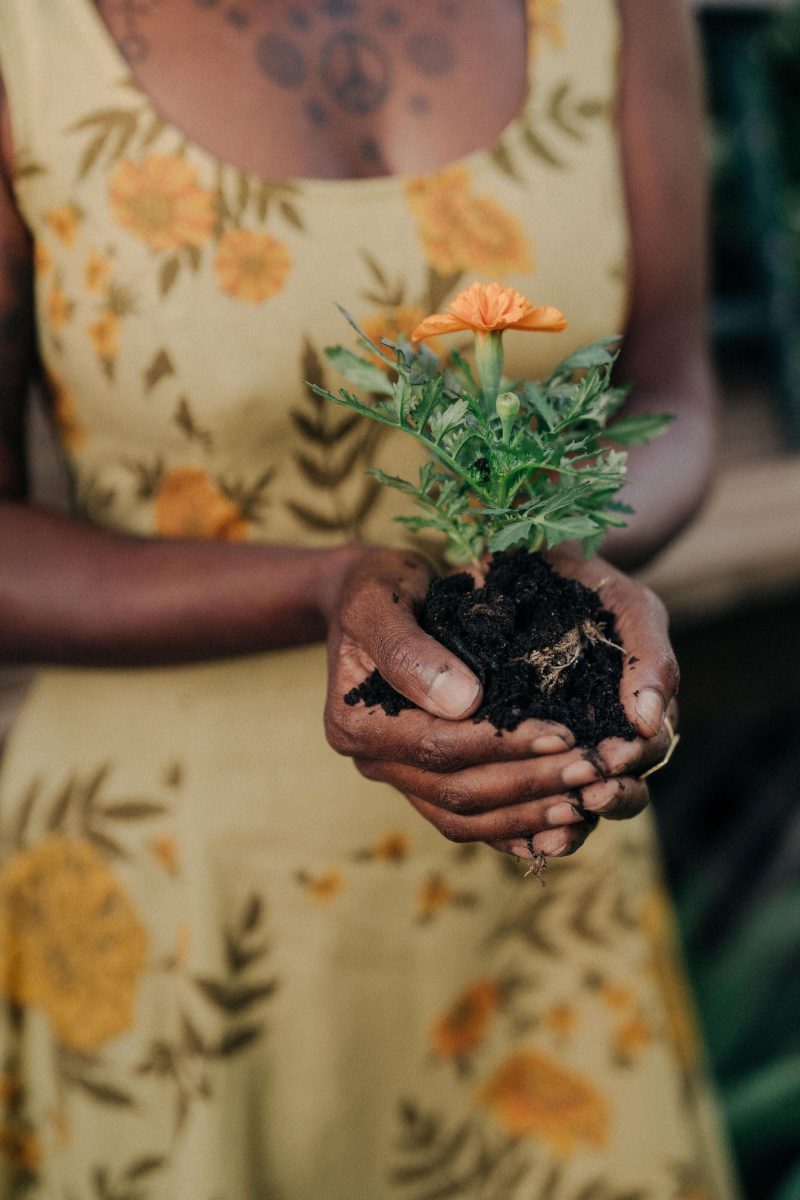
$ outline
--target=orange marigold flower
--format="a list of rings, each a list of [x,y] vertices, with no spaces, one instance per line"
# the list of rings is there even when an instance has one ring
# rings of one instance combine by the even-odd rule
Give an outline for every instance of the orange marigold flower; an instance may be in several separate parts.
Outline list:
[[[560,47],[564,41],[564,30],[560,20],[562,0],[527,0],[527,9],[529,32],[529,38],[532,52],[537,54],[541,36],[547,36],[553,46]]]
[[[45,220],[58,238],[67,246],[72,246],[76,238],[79,221],[79,216],[78,212],[73,204],[68,203],[48,211],[45,216]]]
[[[203,469],[191,467],[174,468],[162,480],[155,501],[155,528],[162,537],[173,538],[213,539],[228,541],[240,541],[247,537],[247,524],[238,505],[215,486]]]
[[[607,1100],[589,1081],[536,1051],[521,1051],[507,1058],[480,1094],[480,1099],[492,1109],[497,1119],[512,1136],[529,1136],[541,1138],[559,1157],[570,1157],[584,1142],[601,1149],[607,1143],[609,1127],[609,1105]]]
[[[636,1014],[618,1026],[614,1036],[614,1048],[618,1056],[623,1059],[629,1060],[635,1057],[650,1044],[653,1038],[653,1033],[649,1024],[641,1014]]]
[[[330,903],[346,886],[341,872],[331,869],[319,875],[309,877],[305,882],[305,886],[308,893],[312,898],[321,903]]]
[[[492,1019],[500,1004],[501,994],[497,982],[493,980],[482,980],[472,985],[461,994],[447,1012],[434,1024],[431,1035],[432,1046],[436,1054],[442,1058],[460,1058],[478,1046],[485,1036]]]
[[[411,843],[410,837],[406,833],[398,831],[389,833],[377,841],[372,848],[372,855],[377,860],[385,862],[397,863],[403,861],[408,855]]]
[[[105,309],[96,320],[89,325],[87,329],[88,335],[99,357],[107,359],[114,358],[118,352],[119,346],[119,336],[121,328],[121,322],[118,316],[109,309]]]
[[[213,192],[198,185],[197,170],[178,155],[168,156],[149,154],[139,166],[127,158],[119,163],[110,180],[109,192],[112,211],[117,222],[147,243],[153,251],[175,250],[185,245],[202,246],[210,239],[216,220]]]
[[[45,309],[47,321],[54,332],[59,332],[70,319],[74,310],[74,303],[68,299],[59,283],[54,282],[45,300]]]
[[[475,282],[458,294],[450,303],[445,313],[428,316],[413,332],[411,340],[415,342],[440,334],[470,330],[476,333],[501,332],[508,329],[549,332],[557,332],[566,328],[566,319],[559,309],[551,306],[535,307],[517,289],[501,287],[497,282],[486,285]]]
[[[599,985],[598,993],[604,1004],[613,1011],[619,1011],[631,1005],[635,999],[634,990],[628,986],[608,982],[604,982]]]
[[[109,276],[111,271],[111,264],[106,256],[94,248],[90,253],[85,265],[84,276],[86,291],[105,293],[108,289]]]
[[[173,836],[164,834],[154,839],[150,844],[150,850],[153,858],[158,863],[170,874],[177,874],[179,869],[179,855],[177,841]]]
[[[141,922],[121,884],[88,841],[53,836],[30,849],[13,854],[0,872],[0,991],[20,1005],[35,1006],[46,1013],[60,1043],[78,1050],[92,1050],[133,1025],[137,984],[146,964],[147,938]]]
[[[221,239],[214,261],[214,266],[220,288],[233,298],[253,303],[259,303],[280,292],[283,288],[291,266],[291,261],[284,244],[267,234],[245,229],[227,231]]]
[[[500,276],[512,270],[529,270],[533,265],[525,232],[519,221],[489,196],[476,196],[470,192],[470,171],[462,165],[454,165],[434,175],[412,180],[406,185],[409,206],[416,219],[420,239],[428,262],[439,274],[446,275],[469,270],[496,276]]]

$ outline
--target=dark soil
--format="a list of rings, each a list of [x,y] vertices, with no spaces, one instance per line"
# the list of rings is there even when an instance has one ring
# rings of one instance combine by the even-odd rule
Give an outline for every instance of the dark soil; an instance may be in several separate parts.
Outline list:
[[[491,561],[483,587],[476,588],[472,576],[465,572],[435,580],[430,586],[420,618],[421,627],[464,661],[482,681],[485,696],[474,720],[488,720],[499,730],[513,730],[527,718],[554,720],[572,729],[578,744],[589,748],[608,737],[635,738],[635,729],[625,716],[618,697],[624,657],[617,644],[613,615],[603,607],[598,594],[577,581],[563,578],[539,555],[520,550],[497,553]],[[345,696],[347,704],[381,705],[389,716],[415,705],[396,692],[376,671]]]

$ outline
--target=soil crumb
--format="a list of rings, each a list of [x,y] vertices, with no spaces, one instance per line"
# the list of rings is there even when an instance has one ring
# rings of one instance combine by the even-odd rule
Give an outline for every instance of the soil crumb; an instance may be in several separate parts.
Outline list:
[[[421,627],[464,661],[478,676],[484,687],[484,700],[474,719],[490,721],[498,730],[513,730],[525,719],[536,718],[561,722],[573,731],[578,745],[590,747],[608,737],[635,738],[636,733],[618,701],[624,656],[617,644],[613,615],[603,607],[598,594],[577,581],[560,576],[541,555],[519,550],[498,553],[492,558],[483,587],[476,588],[472,575],[463,572],[435,580],[430,586],[420,617]],[[348,704],[380,705],[390,717],[413,706],[375,671],[344,697]]]

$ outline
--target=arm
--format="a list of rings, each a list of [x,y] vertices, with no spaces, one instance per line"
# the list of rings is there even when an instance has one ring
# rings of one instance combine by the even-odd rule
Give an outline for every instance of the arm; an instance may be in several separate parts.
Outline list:
[[[342,574],[363,551],[352,547],[328,551],[205,543],[164,543],[114,534],[25,505],[24,404],[34,360],[31,247],[29,235],[16,208],[8,180],[12,159],[6,109],[0,88],[0,146],[6,171],[0,170],[0,564],[0,662],[23,661],[93,664],[176,662],[265,649],[322,639]]]
[[[691,12],[681,0],[648,6],[639,0],[621,0],[625,53],[620,116],[632,245],[632,305],[619,367],[620,377],[632,380],[631,411],[670,411],[678,417],[665,436],[632,451],[629,465],[631,481],[621,496],[637,510],[628,529],[612,532],[603,547],[604,555],[627,569],[646,562],[692,518],[703,498],[713,466],[716,400],[707,342],[706,313],[707,238],[701,78]]]

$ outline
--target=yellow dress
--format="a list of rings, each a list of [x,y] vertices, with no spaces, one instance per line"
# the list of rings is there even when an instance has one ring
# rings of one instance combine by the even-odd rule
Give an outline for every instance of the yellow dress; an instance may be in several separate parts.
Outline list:
[[[43,669],[7,743],[0,779],[0,1195],[51,1200],[445,1200],[728,1200],[736,1193],[716,1124],[658,871],[650,817],[602,825],[575,859],[551,865],[547,889],[523,878],[519,864],[486,848],[448,844],[390,788],[368,783],[324,744],[321,719],[325,672],[321,646],[170,669]],[[496,278],[568,313],[569,333],[506,339],[511,373],[538,374],[576,345],[621,329],[626,307],[627,232],[614,113],[619,29],[613,0],[533,0],[530,96],[496,145],[426,177],[270,183],[222,163],[163,120],[137,86],[89,0],[1,0],[0,57],[17,148],[16,199],[35,239],[37,330],[78,513],[101,526],[134,534],[329,544],[355,537],[397,541],[394,495],[378,493],[364,466],[413,469],[413,453],[313,397],[303,381],[332,377],[320,350],[347,335],[333,302],[340,301],[372,331],[407,329],[469,280]]]

